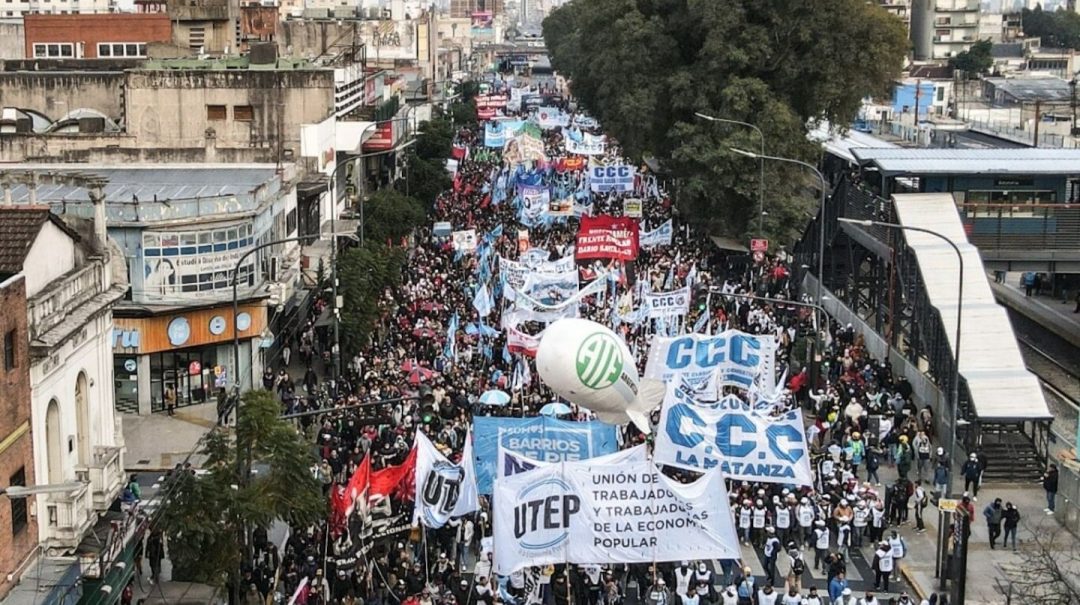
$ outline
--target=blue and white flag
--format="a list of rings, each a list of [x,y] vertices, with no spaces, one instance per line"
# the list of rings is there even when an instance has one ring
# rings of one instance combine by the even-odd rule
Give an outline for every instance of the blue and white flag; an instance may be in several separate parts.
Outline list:
[[[456,311],[448,323],[447,339],[444,351],[447,358],[455,362],[457,361],[456,333],[459,328],[459,317]]]
[[[473,301],[473,305],[481,317],[485,317],[489,315],[493,309],[494,304],[493,299],[488,289],[486,284],[481,284],[477,291]]]

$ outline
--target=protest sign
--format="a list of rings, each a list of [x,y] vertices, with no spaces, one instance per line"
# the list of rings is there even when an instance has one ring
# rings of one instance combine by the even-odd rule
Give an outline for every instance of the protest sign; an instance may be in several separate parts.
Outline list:
[[[609,192],[628,192],[633,190],[636,169],[631,166],[620,164],[607,166],[595,166],[590,169],[589,174],[591,191],[598,193]]]
[[[496,469],[498,446],[536,460],[552,462],[583,460],[600,455],[614,453],[618,448],[615,426],[599,422],[569,422],[546,417],[520,418],[490,417],[474,417],[474,447],[479,493],[491,495]]]
[[[582,462],[563,462],[500,479],[495,489],[493,516],[495,566],[497,573],[507,574],[526,566],[560,563],[635,563],[739,558],[739,545],[722,476],[714,470],[688,485],[662,475],[649,460],[633,464],[600,465],[587,460]]]
[[[657,431],[654,459],[656,463],[699,472],[719,467],[725,477],[735,480],[769,482],[802,485],[814,485],[809,457],[810,449],[806,439],[801,411],[797,408],[778,417],[769,417],[755,413],[749,404],[732,394],[714,403],[698,404],[688,389],[673,381],[669,386]]]
[[[467,434],[461,466],[453,464],[440,452],[422,431],[417,431],[415,439],[417,451],[415,478],[415,509],[417,518],[425,527],[440,528],[452,517],[462,516],[479,509],[475,470],[471,454],[471,436]]]
[[[750,335],[734,329],[715,335],[691,334],[674,337],[654,337],[648,356],[644,378],[670,382],[678,377],[689,383],[696,383],[709,378],[712,373],[717,372],[717,383],[747,389],[768,366],[769,359],[774,353],[773,337],[766,335]]]
[[[647,315],[650,318],[669,317],[685,315],[689,312],[690,299],[691,295],[689,286],[670,292],[650,293],[645,296],[645,304],[648,308]]]
[[[467,229],[469,230],[455,231],[451,234],[454,249],[458,251],[469,252],[474,251],[477,246],[477,237],[475,229]]]
[[[583,133],[580,138],[571,139],[567,137],[565,144],[567,152],[573,154],[590,156],[595,155],[602,155],[605,151],[606,146],[604,137]]]
[[[594,217],[581,216],[579,232],[577,236],[575,256],[578,260],[583,260],[599,258],[604,259],[633,260],[637,257],[639,229],[637,221],[627,217],[615,217],[602,215]]]
[[[639,198],[626,198],[623,202],[623,212],[624,216],[639,218],[642,216],[642,200]]]
[[[650,248],[658,246],[666,246],[671,245],[674,230],[672,220],[670,219],[652,231],[640,233],[640,245],[644,248]]]

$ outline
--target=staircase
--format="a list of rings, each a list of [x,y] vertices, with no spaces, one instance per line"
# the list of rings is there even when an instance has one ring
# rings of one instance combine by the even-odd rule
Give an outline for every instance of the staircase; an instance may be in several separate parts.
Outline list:
[[[983,481],[998,482],[1036,481],[1043,474],[1046,463],[1039,455],[1031,437],[1024,433],[1017,424],[1004,424],[980,423],[981,449],[988,459],[988,464],[983,476]]]

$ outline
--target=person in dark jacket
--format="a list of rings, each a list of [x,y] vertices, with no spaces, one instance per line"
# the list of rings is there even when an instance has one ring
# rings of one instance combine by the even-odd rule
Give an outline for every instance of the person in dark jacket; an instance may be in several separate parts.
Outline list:
[[[1052,463],[1042,480],[1042,485],[1047,497],[1047,507],[1043,510],[1048,514],[1053,514],[1055,509],[1055,500],[1058,489],[1058,470],[1055,464]]]
[[[1001,527],[1004,516],[1004,511],[1001,498],[997,498],[992,503],[987,505],[983,510],[983,514],[987,522],[989,533],[989,539],[991,550],[995,548],[997,539],[1001,534],[1002,529]]]
[[[1007,547],[1010,536],[1011,535],[1013,543],[1012,547],[1015,552],[1016,548],[1016,537],[1018,525],[1021,518],[1020,512],[1011,502],[1007,502],[1003,513],[1004,529],[1002,544],[1003,547]]]

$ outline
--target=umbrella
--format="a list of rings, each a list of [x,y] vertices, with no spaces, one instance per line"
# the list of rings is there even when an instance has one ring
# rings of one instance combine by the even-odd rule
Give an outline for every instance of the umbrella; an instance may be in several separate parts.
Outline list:
[[[409,371],[407,375],[407,381],[411,384],[417,384],[430,381],[433,375],[432,371],[426,368],[416,366]]]
[[[405,361],[401,366],[401,371],[407,373],[419,367],[420,367],[415,360],[410,360]]]
[[[562,402],[555,401],[544,405],[540,410],[539,414],[546,416],[558,416],[572,413],[572,409],[566,404]]]
[[[414,336],[421,338],[434,338],[436,335],[435,331],[429,328],[419,328],[413,331]]]
[[[510,399],[510,395],[500,390],[490,390],[485,392],[480,396],[479,401],[482,405],[499,406],[503,406],[509,403]]]

